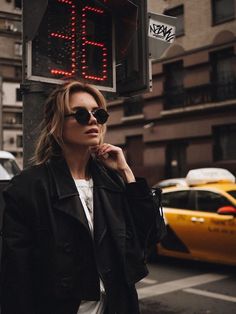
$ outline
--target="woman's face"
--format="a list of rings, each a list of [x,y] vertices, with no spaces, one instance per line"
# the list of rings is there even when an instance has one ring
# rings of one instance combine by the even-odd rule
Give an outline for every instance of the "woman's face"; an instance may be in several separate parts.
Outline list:
[[[63,139],[66,146],[74,147],[83,146],[87,147],[97,145],[100,143],[102,132],[102,125],[97,123],[96,118],[90,113],[90,119],[87,125],[83,125],[78,123],[74,116],[66,117],[64,121],[63,130]],[[69,103],[72,113],[76,112],[79,107],[84,107],[90,112],[95,109],[99,107],[93,96],[86,92],[76,92],[70,96],[70,103]]]

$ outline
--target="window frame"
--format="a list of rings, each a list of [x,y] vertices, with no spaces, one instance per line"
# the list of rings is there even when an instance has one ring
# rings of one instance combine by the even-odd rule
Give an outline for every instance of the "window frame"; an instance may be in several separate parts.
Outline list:
[[[225,132],[231,132],[230,128],[235,128],[236,126],[235,122],[231,124],[223,125],[218,125],[213,127],[212,131],[213,137],[213,158],[214,162],[221,161],[225,161],[230,160],[233,158],[225,156],[225,153],[221,150],[222,146],[222,138]]]
[[[125,118],[129,117],[133,117],[143,115],[144,100],[142,96],[138,95],[137,96],[133,96],[124,101],[123,106],[123,115]]]
[[[14,5],[15,9],[20,10],[22,10],[22,0],[14,0]],[[19,4],[20,2],[20,6]]]
[[[185,15],[184,4],[180,4],[182,5],[178,5],[174,7],[167,9],[164,10],[164,14],[168,16],[172,16],[177,18],[178,20],[178,16],[182,16],[183,17],[182,28],[178,34],[177,31],[177,26],[176,29],[176,35],[175,33],[176,38],[179,37],[184,36],[185,34],[185,26],[184,19]],[[182,14],[179,15],[175,14],[176,11],[181,10],[182,8]]]
[[[185,72],[184,63],[183,59],[182,59],[172,62],[163,64],[163,72],[165,76],[164,84],[164,109],[166,110],[170,110],[178,108],[182,108],[185,107],[185,93],[184,80]],[[170,82],[169,77],[173,78],[173,73],[177,73],[176,68],[180,72],[181,70],[182,80],[177,80],[181,82],[181,84],[177,85],[171,84],[167,82]],[[177,101],[177,104],[174,103]]]
[[[14,55],[17,57],[21,57],[22,59],[23,53],[23,43],[19,41],[15,41],[14,44]]]
[[[215,15],[216,7],[215,9],[216,0],[211,0],[211,12],[212,22],[212,26],[216,26],[233,20],[235,19],[235,4],[234,0],[232,0],[233,6],[233,15],[222,20],[218,21],[216,21]]]
[[[21,89],[18,87],[15,89],[16,98],[16,102],[22,102],[23,101],[22,96],[23,96],[22,93]]]

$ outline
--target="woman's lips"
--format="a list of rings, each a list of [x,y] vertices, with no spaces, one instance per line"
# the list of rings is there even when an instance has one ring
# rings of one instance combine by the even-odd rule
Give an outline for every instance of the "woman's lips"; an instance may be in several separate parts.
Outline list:
[[[85,132],[85,134],[98,135],[99,131],[98,133],[98,129],[94,128],[91,129]]]

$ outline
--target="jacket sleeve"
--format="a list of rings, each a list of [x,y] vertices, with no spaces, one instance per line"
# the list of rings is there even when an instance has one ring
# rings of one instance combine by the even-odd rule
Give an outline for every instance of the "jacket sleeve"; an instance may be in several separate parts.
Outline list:
[[[3,247],[1,265],[1,314],[34,314],[32,288],[32,269],[31,265],[32,259],[32,233],[29,226],[28,220],[24,212],[24,204],[15,191],[15,189],[10,189],[10,191],[5,191],[3,195],[6,204],[3,217],[3,227],[2,231],[3,241]]]
[[[128,183],[125,188],[126,194],[128,200],[129,206],[135,226],[142,248],[145,249],[155,243],[150,243],[150,234],[154,232],[156,227],[157,209],[153,200],[152,194],[148,185],[144,178],[136,178],[136,182]]]

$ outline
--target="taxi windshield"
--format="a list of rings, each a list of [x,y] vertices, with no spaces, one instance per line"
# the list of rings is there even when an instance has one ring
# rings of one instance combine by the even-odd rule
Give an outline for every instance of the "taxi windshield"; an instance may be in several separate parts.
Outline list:
[[[227,191],[227,193],[231,195],[235,200],[236,198],[236,190],[230,190],[232,191]]]

